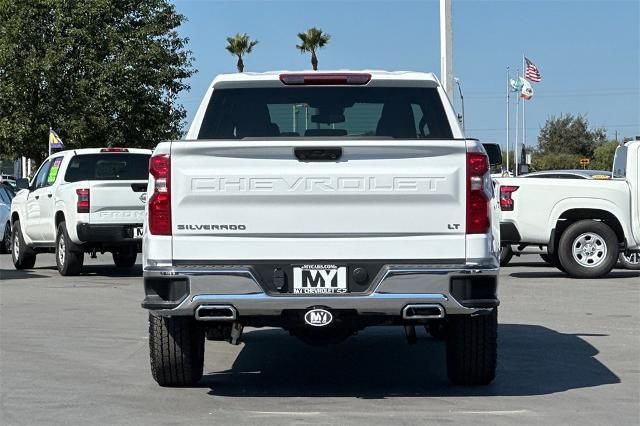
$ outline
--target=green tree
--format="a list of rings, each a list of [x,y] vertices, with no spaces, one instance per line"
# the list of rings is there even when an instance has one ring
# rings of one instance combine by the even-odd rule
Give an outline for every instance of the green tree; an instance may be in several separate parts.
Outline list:
[[[595,148],[593,158],[589,165],[589,169],[600,170],[612,170],[613,160],[616,148],[620,145],[617,141],[608,141],[600,144]]]
[[[238,58],[236,66],[239,73],[241,73],[244,71],[244,67],[243,56],[252,52],[253,47],[258,44],[258,40],[252,40],[246,33],[244,34],[237,33],[234,37],[227,37],[227,43],[226,50]]]
[[[311,52],[311,62],[313,70],[317,72],[318,66],[318,61],[316,53],[318,49],[324,47],[330,40],[331,36],[316,27],[312,27],[305,32],[297,35],[301,42],[301,43],[295,47],[302,53]]]
[[[176,30],[185,19],[167,0],[95,0],[90,2],[62,0],[32,0],[28,1],[0,0],[0,152],[7,157],[25,155],[39,161],[46,155],[48,131],[50,126],[63,138],[66,148],[76,148],[112,145],[135,147],[153,147],[158,141],[179,137],[186,113],[183,107],[176,104],[176,95],[190,87],[184,81],[193,74],[191,54],[185,47],[187,40],[179,36]]]
[[[550,117],[540,131],[538,138],[540,151],[544,154],[563,154],[579,155],[586,158],[592,157],[595,149],[598,144],[606,140],[606,134],[603,128],[589,129],[589,124],[586,118],[580,115],[575,116],[570,114],[566,114],[559,117]]]
[[[583,157],[580,155],[561,153],[549,153],[547,154],[538,152],[534,152],[532,155],[532,168],[539,171],[550,170],[576,169],[581,168],[579,160]]]

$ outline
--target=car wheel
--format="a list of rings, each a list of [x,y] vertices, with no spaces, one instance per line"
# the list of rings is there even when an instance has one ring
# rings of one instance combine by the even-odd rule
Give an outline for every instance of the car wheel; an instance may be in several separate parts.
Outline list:
[[[618,259],[618,243],[617,236],[611,228],[604,223],[592,220],[583,220],[571,224],[561,235],[558,250],[559,261],[569,275],[579,278],[597,278],[608,274],[615,265]]]
[[[17,270],[30,269],[34,267],[36,259],[36,252],[26,244],[22,234],[19,219],[13,223],[12,241],[11,243],[12,251],[12,258],[14,266]]]
[[[61,276],[73,276],[79,274],[83,266],[84,254],[81,247],[72,242],[68,235],[65,222],[61,222],[58,226],[56,241],[56,247],[55,251],[57,268]]]
[[[10,252],[11,250],[11,227],[10,222],[7,222],[5,226],[2,241],[0,241],[0,254],[6,254]]]
[[[113,252],[112,255],[115,266],[119,268],[130,268],[135,265],[137,254],[135,251],[123,251],[121,252]]]
[[[510,245],[506,245],[501,247],[500,256],[500,266],[507,266],[513,256],[513,251]]]
[[[452,383],[464,385],[484,385],[490,383],[495,377],[497,358],[497,307],[488,314],[474,316],[468,315],[451,315],[448,319],[448,330],[446,340],[447,371],[449,379]]]
[[[625,269],[636,270],[640,270],[640,253],[636,252],[637,253],[631,253],[627,255],[623,253],[620,253],[619,260],[622,265]]]
[[[149,313],[149,335],[150,361],[153,379],[161,386],[193,386],[202,378],[204,362],[204,328],[192,317],[162,317]]]

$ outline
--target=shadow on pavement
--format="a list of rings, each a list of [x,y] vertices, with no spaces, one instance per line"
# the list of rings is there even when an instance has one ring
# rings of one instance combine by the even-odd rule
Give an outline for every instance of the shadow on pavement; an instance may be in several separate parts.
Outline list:
[[[558,278],[575,279],[562,272],[558,270],[554,270],[550,271],[544,271],[516,272],[509,274],[510,277],[519,278]],[[613,271],[604,277],[606,279],[617,278],[621,279],[630,278],[635,278],[640,277],[640,272],[632,271]]]
[[[229,371],[211,372],[202,379],[201,385],[210,388],[209,394],[217,396],[286,397],[358,397],[366,399],[377,399],[396,396],[444,396],[493,395],[516,396],[552,394],[572,389],[619,383],[621,379],[594,357],[599,352],[578,335],[560,333],[542,326],[532,325],[505,324],[499,326],[499,357],[497,378],[491,385],[483,387],[452,386],[447,382],[444,343],[420,333],[420,339],[416,345],[406,345],[402,329],[397,327],[373,328],[339,345],[318,347],[307,346],[280,330],[255,330],[245,334],[245,345]]]
[[[35,273],[30,270],[0,269],[0,281],[7,280],[29,279],[34,278],[48,278],[48,276]]]
[[[81,276],[94,276],[117,277],[131,277],[142,276],[142,268],[141,264],[137,264],[130,268],[119,268],[112,265],[84,265],[82,269]]]

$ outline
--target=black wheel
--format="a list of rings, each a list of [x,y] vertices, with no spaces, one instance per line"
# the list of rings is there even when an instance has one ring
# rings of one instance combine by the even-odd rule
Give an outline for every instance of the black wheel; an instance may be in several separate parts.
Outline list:
[[[149,338],[151,370],[154,380],[161,386],[193,386],[202,378],[204,362],[204,329],[193,317],[162,317],[149,313]]]
[[[558,252],[557,250],[552,254],[548,254],[550,262],[550,264],[558,269],[563,272],[566,273],[566,269],[563,267],[559,259]]]
[[[493,308],[490,314],[474,316],[468,315],[451,315],[449,319],[446,345],[447,359],[447,371],[449,379],[452,383],[464,385],[485,385],[491,382],[495,377],[497,358],[497,308]]]
[[[427,333],[428,333],[434,338],[440,340],[445,340],[447,333],[446,321],[431,321],[424,326]]]
[[[121,252],[113,252],[112,255],[115,266],[119,268],[130,268],[136,264],[137,253],[134,251],[123,251]]]
[[[30,269],[34,267],[36,259],[36,252],[26,244],[22,234],[19,219],[13,223],[12,242],[11,241],[12,252],[12,258],[14,266],[17,270]]]
[[[608,274],[615,265],[618,259],[618,242],[617,237],[613,230],[604,223],[592,220],[582,220],[572,224],[562,233],[558,248],[558,254],[560,262],[570,276],[581,278],[597,278]]]
[[[632,253],[628,255],[623,254],[625,253],[620,253],[619,260],[622,265],[625,269],[636,270],[640,270],[640,253]]]
[[[72,242],[67,233],[65,223],[63,220],[58,226],[56,240],[56,246],[55,250],[56,262],[59,273],[63,276],[71,276],[78,275],[81,271],[84,259],[84,253],[81,247]]]
[[[500,258],[500,266],[507,266],[513,256],[513,251],[510,245],[506,245],[501,247]]]
[[[546,263],[550,265],[553,265],[553,260],[551,255],[550,254],[542,253],[541,255],[540,253],[540,258]]]
[[[2,241],[0,241],[0,254],[6,254],[10,252],[11,250],[11,227],[10,222],[7,221],[6,226],[5,224],[4,231]]]

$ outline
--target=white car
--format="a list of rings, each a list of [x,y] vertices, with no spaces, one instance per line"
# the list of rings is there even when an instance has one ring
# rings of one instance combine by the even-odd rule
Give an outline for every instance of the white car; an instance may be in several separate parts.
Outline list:
[[[218,76],[208,89],[185,140],[159,143],[151,157],[146,227],[144,236],[143,267],[145,294],[143,306],[149,310],[152,377],[162,386],[192,385],[203,375],[204,337],[238,343],[244,326],[276,326],[312,344],[336,343],[371,325],[403,326],[410,343],[415,340],[415,325],[426,326],[431,334],[447,338],[447,372],[452,383],[487,384],[495,377],[496,358],[499,210],[495,201],[488,167],[501,162],[498,146],[485,147],[475,139],[465,139],[447,95],[433,74],[377,71],[343,72],[249,73]]]
[[[11,186],[4,183],[0,183],[0,254],[10,253],[11,247],[11,232],[10,217],[11,201],[15,195]]]
[[[141,251],[141,241],[148,173],[147,169],[151,151],[143,149],[111,148],[92,148],[57,152],[45,160],[29,184],[24,178],[17,181],[19,190],[13,201],[11,211],[13,263],[16,269],[28,269],[34,266],[37,253],[55,251],[58,271],[63,275],[75,275],[81,272],[85,251],[95,257],[96,252],[111,252],[116,266],[126,268],[135,265],[137,253]]]
[[[540,177],[498,178],[501,211],[501,237],[503,246],[517,245],[521,248],[528,246],[536,246],[547,251],[546,260],[574,277],[596,278],[606,275],[616,265],[620,252],[631,259],[631,254],[640,251],[640,189],[639,174],[640,140],[617,148],[614,161],[612,177],[601,179],[573,179]]]

